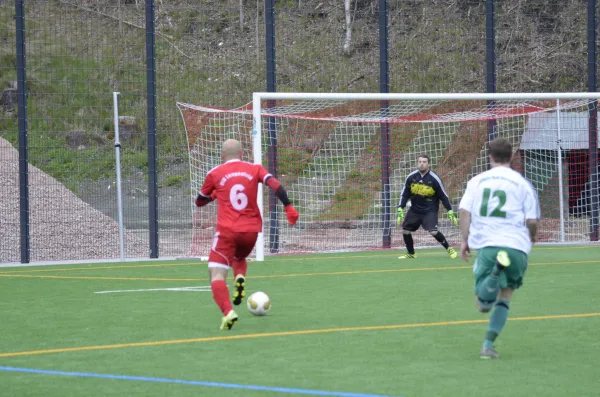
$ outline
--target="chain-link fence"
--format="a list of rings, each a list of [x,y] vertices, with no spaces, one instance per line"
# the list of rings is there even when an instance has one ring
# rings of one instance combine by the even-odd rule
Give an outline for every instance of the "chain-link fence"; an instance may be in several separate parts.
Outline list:
[[[585,0],[505,0],[492,3],[481,0],[327,0],[228,0],[224,1],[156,0],[5,0],[0,5],[0,262],[109,258],[119,257],[119,240],[114,137],[113,92],[119,92],[119,122],[126,257],[187,256],[192,241],[192,192],[190,188],[188,145],[183,122],[176,101],[225,108],[240,107],[250,102],[252,92],[266,90],[309,92],[378,92],[386,69],[390,92],[485,92],[493,77],[497,92],[540,92],[585,91],[589,88],[589,2]],[[496,74],[490,76],[488,43],[493,36]],[[154,50],[154,70],[148,60],[148,49]],[[24,58],[17,50],[21,33]],[[489,37],[490,20],[496,29]],[[382,17],[382,5],[388,9]],[[387,32],[387,42],[380,39]]]

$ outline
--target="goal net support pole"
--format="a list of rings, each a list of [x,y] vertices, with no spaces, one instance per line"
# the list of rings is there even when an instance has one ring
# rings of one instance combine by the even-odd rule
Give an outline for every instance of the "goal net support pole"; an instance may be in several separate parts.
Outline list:
[[[253,117],[252,128],[253,160],[255,164],[262,164],[262,121],[260,112],[261,110],[260,97],[253,96]],[[258,234],[255,251],[257,261],[264,261],[264,248],[265,244],[264,233],[264,229],[263,232]],[[259,209],[264,220],[263,189],[259,189],[257,199]]]
[[[121,171],[120,150],[121,146],[119,134],[119,121],[118,98],[119,92],[113,92],[113,109],[114,127],[115,131],[114,136],[115,158],[116,179],[117,189],[118,222],[119,234],[119,246],[120,260],[124,261],[125,250],[124,241],[123,207],[122,200],[122,190]]]
[[[563,173],[559,171],[558,175],[559,189],[559,200],[560,240],[561,242],[565,242],[564,214],[564,198],[563,191],[564,193],[563,182]],[[562,158],[562,147],[561,132],[560,105],[560,101],[558,98],[556,101],[556,115],[557,123],[556,121],[557,139],[557,148],[558,168],[560,171],[563,167]]]

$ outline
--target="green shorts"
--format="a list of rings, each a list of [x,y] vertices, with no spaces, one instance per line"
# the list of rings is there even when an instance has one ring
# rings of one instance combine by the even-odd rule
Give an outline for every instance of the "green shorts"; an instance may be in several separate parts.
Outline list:
[[[528,264],[528,259],[527,254],[519,250],[510,248],[496,247],[485,247],[478,250],[477,256],[473,268],[475,279],[475,289],[479,283],[491,273],[496,263],[496,257],[499,250],[503,250],[507,252],[512,264],[501,272],[499,278],[500,288],[510,288],[517,289],[523,284],[523,280]]]

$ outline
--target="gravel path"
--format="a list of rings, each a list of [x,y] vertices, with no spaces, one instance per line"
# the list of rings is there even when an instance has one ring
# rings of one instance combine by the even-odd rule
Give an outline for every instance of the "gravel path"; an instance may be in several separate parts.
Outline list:
[[[111,218],[82,201],[63,185],[34,166],[29,165],[30,211],[31,261],[40,261],[119,258],[119,243],[118,224]],[[20,261],[19,186],[18,151],[8,142],[0,137],[0,263]],[[125,232],[126,257],[147,257],[147,239],[142,239],[132,232]]]

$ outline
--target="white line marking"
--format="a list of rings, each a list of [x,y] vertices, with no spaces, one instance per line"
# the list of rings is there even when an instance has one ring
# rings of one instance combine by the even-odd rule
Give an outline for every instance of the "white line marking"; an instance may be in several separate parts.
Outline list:
[[[188,292],[211,292],[211,286],[193,286],[191,287],[178,287],[168,288],[146,289],[123,290],[101,291],[93,292],[96,294],[119,293],[134,292],[144,292],[165,291]]]

